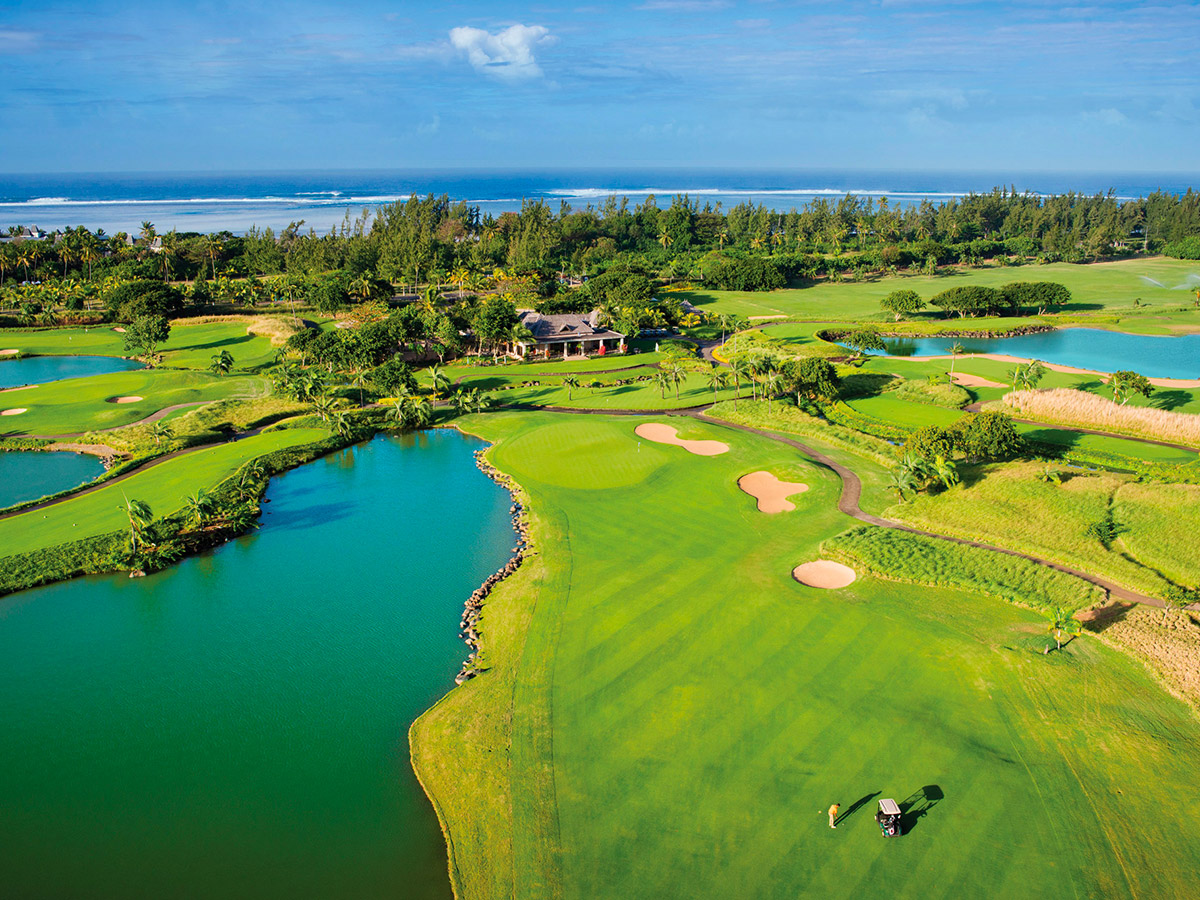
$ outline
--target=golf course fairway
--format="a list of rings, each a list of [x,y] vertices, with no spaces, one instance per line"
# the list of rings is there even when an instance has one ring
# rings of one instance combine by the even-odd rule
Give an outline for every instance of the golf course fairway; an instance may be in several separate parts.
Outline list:
[[[1190,709],[1163,691],[1139,663],[1084,635],[1049,657],[1043,618],[981,594],[884,582],[864,574],[843,590],[816,590],[792,580],[792,567],[820,557],[820,543],[854,524],[837,510],[838,478],[778,442],[682,417],[497,413],[463,419],[463,428],[495,442],[487,457],[526,491],[534,554],[490,596],[481,621],[483,672],[422,716],[410,733],[415,765],[449,835],[451,878],[460,897],[1014,897],[1183,897],[1194,892],[1200,820],[1194,789],[1200,726]],[[810,486],[797,510],[764,516],[737,479],[760,469]],[[633,429],[644,421],[671,424],[682,439],[724,441],[731,451],[708,458],[637,438]],[[877,800],[887,796],[907,810],[902,838],[883,840],[873,820]],[[839,802],[844,817],[832,831],[824,811]]]

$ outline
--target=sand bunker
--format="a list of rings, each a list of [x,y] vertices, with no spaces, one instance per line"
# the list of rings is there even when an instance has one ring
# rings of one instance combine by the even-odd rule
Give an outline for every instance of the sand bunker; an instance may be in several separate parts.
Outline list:
[[[20,349],[2,349],[0,352],[0,356],[15,355],[20,353]]]
[[[126,331],[127,330],[123,327],[115,327],[111,330],[117,333],[125,333]]]
[[[0,416],[13,416],[22,414],[27,412],[28,408],[11,408],[0,411]]]
[[[951,377],[955,384],[966,387],[977,387],[1000,388],[1008,387],[1007,384],[989,380],[982,377],[964,373],[956,373]]]
[[[777,513],[794,510],[796,505],[785,498],[808,490],[808,484],[782,481],[768,471],[758,471],[741,477],[738,482],[739,489],[756,498],[759,511],[766,513]]]
[[[108,398],[106,402],[121,404],[134,403],[142,401],[144,398],[140,396],[132,395],[128,396],[114,397]]]
[[[801,583],[812,587],[828,589],[844,588],[856,580],[856,574],[854,570],[842,564],[831,561],[822,560],[805,563],[794,568],[792,574],[794,579]]]
[[[713,440],[688,440],[680,439],[677,435],[677,429],[671,426],[659,423],[643,423],[635,428],[635,433],[639,436],[655,442],[679,446],[696,455],[713,456],[728,452],[729,446],[725,443]]]

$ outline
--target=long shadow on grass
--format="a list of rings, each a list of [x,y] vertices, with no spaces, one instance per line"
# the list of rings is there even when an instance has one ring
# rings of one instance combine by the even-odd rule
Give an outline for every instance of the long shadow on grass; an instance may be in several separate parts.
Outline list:
[[[244,335],[246,336],[226,338],[219,340],[204,343],[200,343],[177,347],[167,348],[164,351],[169,353],[190,350],[199,350],[230,346],[245,343],[253,340],[254,336],[249,334]]]
[[[847,819],[860,809],[868,804],[882,793],[879,791],[875,791],[865,795],[857,800],[848,807],[837,817],[836,823],[840,823]]]
[[[915,828],[918,821],[930,812],[932,808],[944,799],[944,794],[939,785],[926,785],[916,791],[903,801],[898,804],[901,811],[901,819],[902,833],[907,834]]]

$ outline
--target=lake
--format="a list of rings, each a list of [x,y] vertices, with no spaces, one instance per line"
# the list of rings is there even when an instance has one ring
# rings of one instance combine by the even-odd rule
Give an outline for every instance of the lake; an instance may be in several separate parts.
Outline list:
[[[379,437],[273,479],[259,532],[140,580],[121,576],[81,579],[0,598],[0,882],[5,896],[27,898],[450,898],[445,846],[433,811],[411,771],[406,733],[412,721],[450,688],[468,649],[456,636],[463,603],[473,589],[508,559],[514,540],[507,493],[476,469],[471,453],[483,444],[450,429],[401,438]]]
[[[1184,379],[1200,379],[1200,334],[1166,337],[1131,334],[1098,329],[1071,328],[1034,334],[996,338],[959,338],[947,337],[925,338],[889,337],[884,339],[887,354],[914,357],[944,355],[957,340],[967,353],[995,353],[1035,359],[1050,363],[1108,372],[1131,370],[1149,377]]]
[[[0,390],[9,388],[67,379],[144,368],[143,363],[118,357],[98,356],[29,356],[18,358],[0,358]]]
[[[89,482],[104,472],[104,468],[98,457],[69,452],[12,451],[0,453],[0,508],[50,495]]]

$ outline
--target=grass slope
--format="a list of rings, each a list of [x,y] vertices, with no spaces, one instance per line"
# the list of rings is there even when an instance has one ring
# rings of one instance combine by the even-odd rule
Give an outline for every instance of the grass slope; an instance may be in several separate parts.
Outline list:
[[[28,412],[0,420],[0,431],[11,435],[75,433],[125,426],[161,409],[178,404],[260,395],[266,392],[265,380],[257,376],[217,376],[202,372],[160,369],[145,369],[52,382],[0,393],[0,407],[26,407]],[[141,401],[124,404],[108,403],[108,397],[139,396]]]
[[[837,479],[778,443],[687,420],[675,420],[683,437],[726,440],[732,452],[707,459],[633,437],[636,420],[526,413],[489,415],[471,427],[496,443],[489,456],[528,490],[540,554],[528,568],[494,594],[484,616],[485,656],[492,670],[451,695],[413,726],[417,765],[450,832],[455,880],[462,897],[861,896],[885,888],[894,897],[1125,896],[1187,893],[1198,861],[1190,761],[1200,746],[1200,726],[1183,704],[1162,692],[1140,665],[1087,638],[1046,659],[1038,617],[982,595],[861,579],[846,590],[826,593],[795,584],[788,572],[850,521],[835,511]],[[811,485],[794,512],[767,517],[735,486],[738,476],[759,468]],[[912,799],[909,834],[899,841],[881,841],[870,815],[878,796]],[[837,799],[850,814],[836,832],[828,828],[822,810]]]
[[[317,427],[276,430],[176,457],[118,483],[45,509],[35,510],[0,520],[0,547],[4,556],[23,553],[118,530],[128,525],[123,506],[125,497],[147,501],[158,518],[182,509],[188,494],[216,485],[247,461],[276,450],[314,442],[328,436],[328,432]]]

